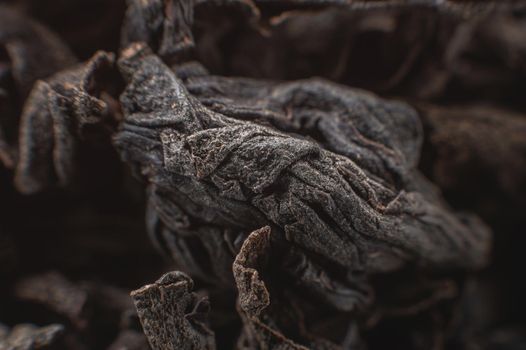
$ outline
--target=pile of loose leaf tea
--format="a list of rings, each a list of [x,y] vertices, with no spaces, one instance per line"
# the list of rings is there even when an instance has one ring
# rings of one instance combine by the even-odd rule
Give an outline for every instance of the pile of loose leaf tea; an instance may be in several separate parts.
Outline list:
[[[165,350],[429,350],[526,350],[526,253],[526,1],[395,0],[0,0],[0,350]]]

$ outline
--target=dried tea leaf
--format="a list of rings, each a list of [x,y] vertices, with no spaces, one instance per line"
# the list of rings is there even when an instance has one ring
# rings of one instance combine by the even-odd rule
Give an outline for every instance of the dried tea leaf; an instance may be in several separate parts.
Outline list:
[[[56,35],[40,24],[26,17],[17,11],[5,5],[0,5],[0,161],[8,168],[15,166],[17,129],[20,109],[34,82],[47,77],[60,70],[73,65],[76,61],[75,57]]]
[[[239,293],[238,302],[241,315],[244,323],[243,334],[239,342],[239,348],[278,349],[289,349],[304,350],[308,349],[285,337],[281,332],[266,324],[274,322],[264,322],[263,314],[266,308],[270,306],[270,295],[258,270],[262,266],[269,263],[264,261],[269,258],[268,254],[270,249],[270,236],[271,232],[270,227],[266,227],[259,230],[253,231],[245,241],[233,264],[233,271],[236,283]]]
[[[494,186],[499,191],[516,200],[521,202],[520,194],[522,189],[526,188],[526,120],[524,115],[486,106],[443,107],[427,105],[421,107],[423,111],[422,115],[428,127],[429,141],[434,157],[432,161],[432,179],[442,188],[449,191],[465,192],[470,196],[484,195],[479,189]]]
[[[260,264],[257,260],[265,258],[266,251],[270,250],[270,227],[265,227],[250,234],[245,241],[233,264],[233,271],[236,283],[239,293],[239,305],[242,311],[246,313],[249,317],[258,317],[263,309],[270,305],[270,296],[257,270]]]
[[[193,282],[186,274],[179,272],[168,272],[153,284],[147,285],[130,293],[134,302],[145,333],[153,350],[161,349],[172,350],[179,349],[215,349],[214,333],[207,326],[207,314],[210,308],[207,297],[199,297],[193,290]]]
[[[53,33],[40,24],[26,17],[17,11],[6,6],[0,6],[0,59],[1,68],[7,69],[14,81],[19,94],[18,98],[24,98],[29,92],[34,82],[39,79],[47,78],[52,74],[75,64],[76,60],[71,52],[62,42],[57,35]]]
[[[26,193],[34,193],[50,186],[57,184],[63,186],[69,183],[74,171],[75,150],[78,138],[83,128],[87,125],[99,123],[111,114],[111,97],[100,93],[98,81],[111,67],[113,63],[113,55],[105,52],[98,52],[87,62],[67,71],[61,72],[47,80],[37,82],[26,102],[20,124],[20,153],[15,176],[15,184],[20,191]]]
[[[193,37],[190,29],[193,19],[193,0],[174,1],[172,0],[129,0],[126,15],[126,22],[124,25],[122,33],[122,44],[125,46],[137,41],[142,41],[147,43],[156,48],[159,55],[168,57],[184,53],[193,46]]]
[[[20,324],[12,328],[9,333],[0,336],[0,349],[7,350],[26,350],[49,349],[59,340],[64,330],[64,326],[56,324],[38,328],[36,326],[28,324]]]
[[[175,258],[184,269],[204,262],[197,276],[217,273],[216,267],[224,265],[254,227],[272,225],[272,260],[281,270],[243,270],[240,266],[255,264],[245,253],[238,257],[234,268],[241,306],[252,322],[269,304],[267,288],[257,275],[267,273],[275,290],[285,294],[273,299],[276,305],[297,305],[268,309],[269,319],[256,327],[270,327],[270,338],[287,339],[287,347],[296,342],[325,349],[355,341],[352,321],[371,304],[371,288],[364,276],[389,273],[410,267],[425,273],[433,271],[472,270],[485,266],[491,240],[487,228],[477,218],[451,213],[436,191],[416,170],[422,136],[416,113],[403,103],[384,101],[371,94],[318,80],[282,83],[186,74],[184,83],[143,45],[135,44],[124,51],[119,66],[128,83],[121,97],[125,119],[114,141],[123,159],[132,165],[148,184],[150,232],[159,248]],[[313,317],[329,305],[335,312],[327,318],[343,317],[347,329],[318,337],[309,329],[301,331],[302,317],[314,328]],[[256,259],[265,245],[262,230],[246,243]],[[417,298],[412,301],[424,310],[443,298],[434,296],[423,302]],[[258,341],[257,335],[245,335],[241,343],[253,341],[264,343],[269,339]],[[288,282],[277,278],[280,273],[288,278]],[[304,292],[299,298],[297,288]]]
[[[57,272],[51,272],[29,277],[18,281],[14,287],[14,294],[18,299],[43,305],[57,313],[65,316],[79,328],[85,328],[86,322],[84,312],[88,296],[86,291],[70,282]]]

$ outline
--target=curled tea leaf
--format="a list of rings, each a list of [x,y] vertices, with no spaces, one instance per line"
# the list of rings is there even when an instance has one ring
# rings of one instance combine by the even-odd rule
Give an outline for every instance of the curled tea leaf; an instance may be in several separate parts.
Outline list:
[[[192,291],[194,282],[186,275],[180,272],[171,272],[164,275],[153,284],[145,286],[131,293],[136,308],[145,333],[152,349],[173,349],[210,350],[215,349],[214,333],[208,328],[206,319],[209,307],[207,298],[200,297]]]
[[[21,97],[27,96],[34,82],[39,79],[43,79],[60,70],[66,69],[77,61],[71,52],[62,42],[57,35],[53,33],[40,24],[26,17],[17,11],[6,6],[0,6],[0,49],[1,55],[0,60],[3,69],[7,69],[14,81]],[[3,74],[8,73],[3,70]]]
[[[58,71],[71,66],[76,62],[75,57],[56,35],[40,24],[28,18],[14,9],[0,4],[0,161],[8,168],[14,167],[16,160],[17,146],[16,146],[19,117],[21,106],[28,95],[35,81],[48,77]]]
[[[19,190],[25,193],[33,193],[56,184],[63,186],[69,183],[74,171],[75,150],[78,138],[83,128],[87,125],[99,123],[111,113],[111,97],[100,93],[98,81],[113,65],[113,55],[105,52],[98,52],[89,61],[70,70],[59,73],[47,80],[37,82],[26,102],[20,124],[20,153],[15,176],[15,182]]]
[[[229,286],[223,267],[237,253],[234,274],[240,294],[240,307],[251,322],[264,311],[265,317],[251,333],[257,334],[265,326],[270,337],[310,346],[331,348],[332,344],[356,343],[355,321],[375,300],[367,277],[412,268],[423,273],[475,270],[487,264],[490,243],[489,230],[475,217],[452,213],[437,192],[415,169],[420,150],[422,133],[416,113],[405,104],[385,101],[371,94],[318,80],[283,83],[187,74],[184,83],[144,45],[134,44],[124,51],[118,64],[128,84],[121,97],[125,118],[114,142],[123,157],[148,184],[150,235],[159,247],[190,273],[209,282]],[[314,336],[315,324],[341,318],[340,330]],[[431,297],[425,305],[417,297],[411,300],[423,310],[442,299]],[[268,266],[252,267],[260,256],[273,262]],[[268,291],[269,285],[260,278],[265,273],[274,290],[281,290],[282,296]],[[277,305],[293,304],[297,306],[268,308],[270,299]],[[325,319],[316,315],[328,309],[335,311]],[[246,237],[258,226],[271,226],[258,232]],[[245,335],[241,342],[259,338]],[[310,324],[302,330],[303,319]]]

